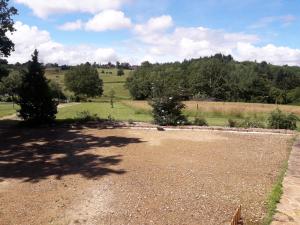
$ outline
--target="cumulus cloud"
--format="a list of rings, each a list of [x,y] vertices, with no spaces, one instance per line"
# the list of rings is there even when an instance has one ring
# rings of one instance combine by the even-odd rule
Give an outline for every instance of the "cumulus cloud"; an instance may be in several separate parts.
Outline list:
[[[132,24],[130,19],[124,15],[124,13],[120,11],[110,10],[106,10],[96,15],[85,24],[85,29],[91,31],[95,31],[116,30],[126,28],[130,28]]]
[[[295,49],[283,46],[277,46],[270,44],[264,46],[260,46],[260,39],[256,35],[241,33],[233,33],[222,30],[211,29],[203,27],[176,27],[171,20],[163,26],[159,23],[153,23],[149,21],[158,21],[153,18],[145,23],[138,26],[145,28],[140,30],[133,26],[133,36],[131,40],[124,42],[118,47],[117,51],[113,48],[109,47],[105,48],[96,48],[90,45],[68,46],[53,40],[47,31],[41,30],[34,26],[29,26],[19,22],[16,23],[17,30],[11,37],[16,46],[16,50],[8,60],[12,63],[19,62],[26,62],[30,57],[35,48],[39,49],[41,58],[45,63],[52,62],[50,63],[69,64],[73,65],[89,61],[104,62],[121,60],[125,60],[131,63],[139,63],[147,60],[153,62],[163,62],[180,61],[185,59],[196,58],[203,56],[209,56],[216,53],[231,54],[235,59],[240,61],[249,60],[265,61],[280,65],[300,65],[300,49]],[[70,24],[69,29],[73,28]],[[152,24],[160,24],[157,26]]]
[[[95,48],[92,46],[86,45],[74,46],[67,46],[60,43],[53,41],[49,33],[49,32],[41,30],[34,26],[29,26],[20,22],[16,22],[15,27],[18,30],[12,35],[10,37],[15,44],[15,50],[12,54],[8,59],[9,63],[14,63],[19,62],[23,63],[29,60],[32,53],[33,53],[34,49],[38,49],[40,53],[40,57],[43,62],[48,63],[71,64],[71,65],[78,64],[89,61],[92,62],[106,62],[119,60],[114,49],[110,48]]]
[[[122,11],[110,10],[106,10],[97,14],[92,18],[86,22],[82,22],[81,20],[78,20],[74,22],[68,22],[58,27],[59,29],[67,31],[71,31],[84,29],[88,31],[92,31],[99,32],[110,30],[117,30],[121,29],[130,28],[132,25],[130,18],[126,17],[124,13]]]
[[[296,65],[300,66],[300,49],[294,49],[287,47],[280,46],[276,46],[272,44],[269,44],[261,47],[257,47],[249,43],[238,43],[237,45],[236,52],[236,56],[237,60],[250,60],[265,61],[270,62],[274,64],[281,65]]]
[[[25,5],[34,11],[32,12],[37,16],[41,18],[46,18],[50,15],[55,14],[59,14],[79,12],[95,14],[101,11],[109,9],[118,9],[125,3],[131,0],[86,0],[82,1],[78,0],[50,0],[52,1],[46,0],[15,0],[15,2]]]
[[[159,17],[150,18],[145,24],[139,24],[135,26],[135,32],[141,35],[146,35],[150,34],[154,32],[161,32],[165,31],[173,26],[173,20],[171,16],[167,15],[163,15]]]
[[[248,60],[267,61],[276,64],[300,65],[300,50],[286,47],[280,47],[270,44],[261,47],[257,46],[260,40],[258,36],[250,34],[240,33],[230,33],[223,30],[219,30],[202,27],[175,27],[171,31],[166,30],[172,27],[172,23],[164,23],[169,25],[162,26],[155,30],[155,26],[149,24],[157,24],[162,25],[164,20],[165,19],[157,18],[153,18],[144,24],[138,25],[135,28],[136,37],[132,45],[140,52],[136,53],[142,57],[138,61],[147,60],[154,62],[165,62],[174,61],[213,55],[217,53],[230,54],[236,59],[241,61]],[[157,23],[153,23],[152,21],[158,21],[161,19],[161,21]],[[172,21],[172,19],[167,20]]]

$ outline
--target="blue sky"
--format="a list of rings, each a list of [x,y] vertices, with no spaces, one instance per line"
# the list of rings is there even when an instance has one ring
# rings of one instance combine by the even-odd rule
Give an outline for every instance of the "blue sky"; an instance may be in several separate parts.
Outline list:
[[[81,60],[103,62],[119,60],[134,63],[139,63],[145,60],[156,62],[182,60],[186,58],[194,58],[221,52],[225,54],[231,54],[238,60],[265,60],[277,64],[300,65],[300,43],[297,38],[300,34],[299,12],[300,8],[300,2],[295,0],[246,0],[242,1],[234,0],[154,0],[150,1],[142,0],[54,0],[50,1],[40,0],[15,0],[11,3],[19,10],[19,14],[16,18],[18,31],[13,37],[16,44],[16,51],[9,61],[25,61],[29,58],[25,56],[35,47],[39,48],[44,61],[75,64]],[[40,38],[35,38],[33,34],[40,35]]]

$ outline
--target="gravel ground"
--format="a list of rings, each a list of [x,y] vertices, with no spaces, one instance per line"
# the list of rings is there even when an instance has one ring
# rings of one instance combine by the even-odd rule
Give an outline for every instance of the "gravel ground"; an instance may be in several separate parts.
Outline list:
[[[260,224],[265,214],[265,199],[270,191],[282,164],[288,157],[288,151],[292,135],[249,133],[236,133],[213,131],[168,131],[117,129],[108,130],[55,128],[56,129],[22,130],[8,131],[1,135],[0,152],[0,224],[11,225],[34,225],[49,224],[62,225],[69,224],[102,225],[115,224],[167,224],[210,225],[227,224],[238,205],[242,204],[245,224]]]

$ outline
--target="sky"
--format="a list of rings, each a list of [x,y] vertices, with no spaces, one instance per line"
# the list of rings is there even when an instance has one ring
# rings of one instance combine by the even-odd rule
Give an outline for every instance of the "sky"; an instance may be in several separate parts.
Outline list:
[[[39,50],[41,59],[44,63],[75,64],[90,62],[104,63],[118,61],[139,64],[144,61],[157,62],[170,62],[213,55],[217,53],[230,54],[238,61],[255,60],[259,62],[264,61],[279,65],[300,65],[300,6],[300,0],[166,0],[28,0],[11,0],[11,4],[18,9],[19,15],[14,17],[16,32],[10,36],[15,44],[15,52],[7,59],[11,63],[28,61],[35,48]]]

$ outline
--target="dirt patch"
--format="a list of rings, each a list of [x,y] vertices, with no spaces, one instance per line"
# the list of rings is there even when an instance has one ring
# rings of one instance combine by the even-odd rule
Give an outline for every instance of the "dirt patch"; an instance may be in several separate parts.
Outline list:
[[[57,129],[23,130],[8,131],[2,135],[5,141],[0,143],[0,224],[55,224],[59,225],[68,224],[206,224],[224,224],[229,221],[235,209],[239,204],[243,204],[243,213],[246,219],[246,224],[260,224],[265,214],[265,200],[272,187],[281,166],[288,156],[288,143],[293,136],[276,134],[247,134],[210,131],[168,131],[116,129],[108,130],[55,128]]]

